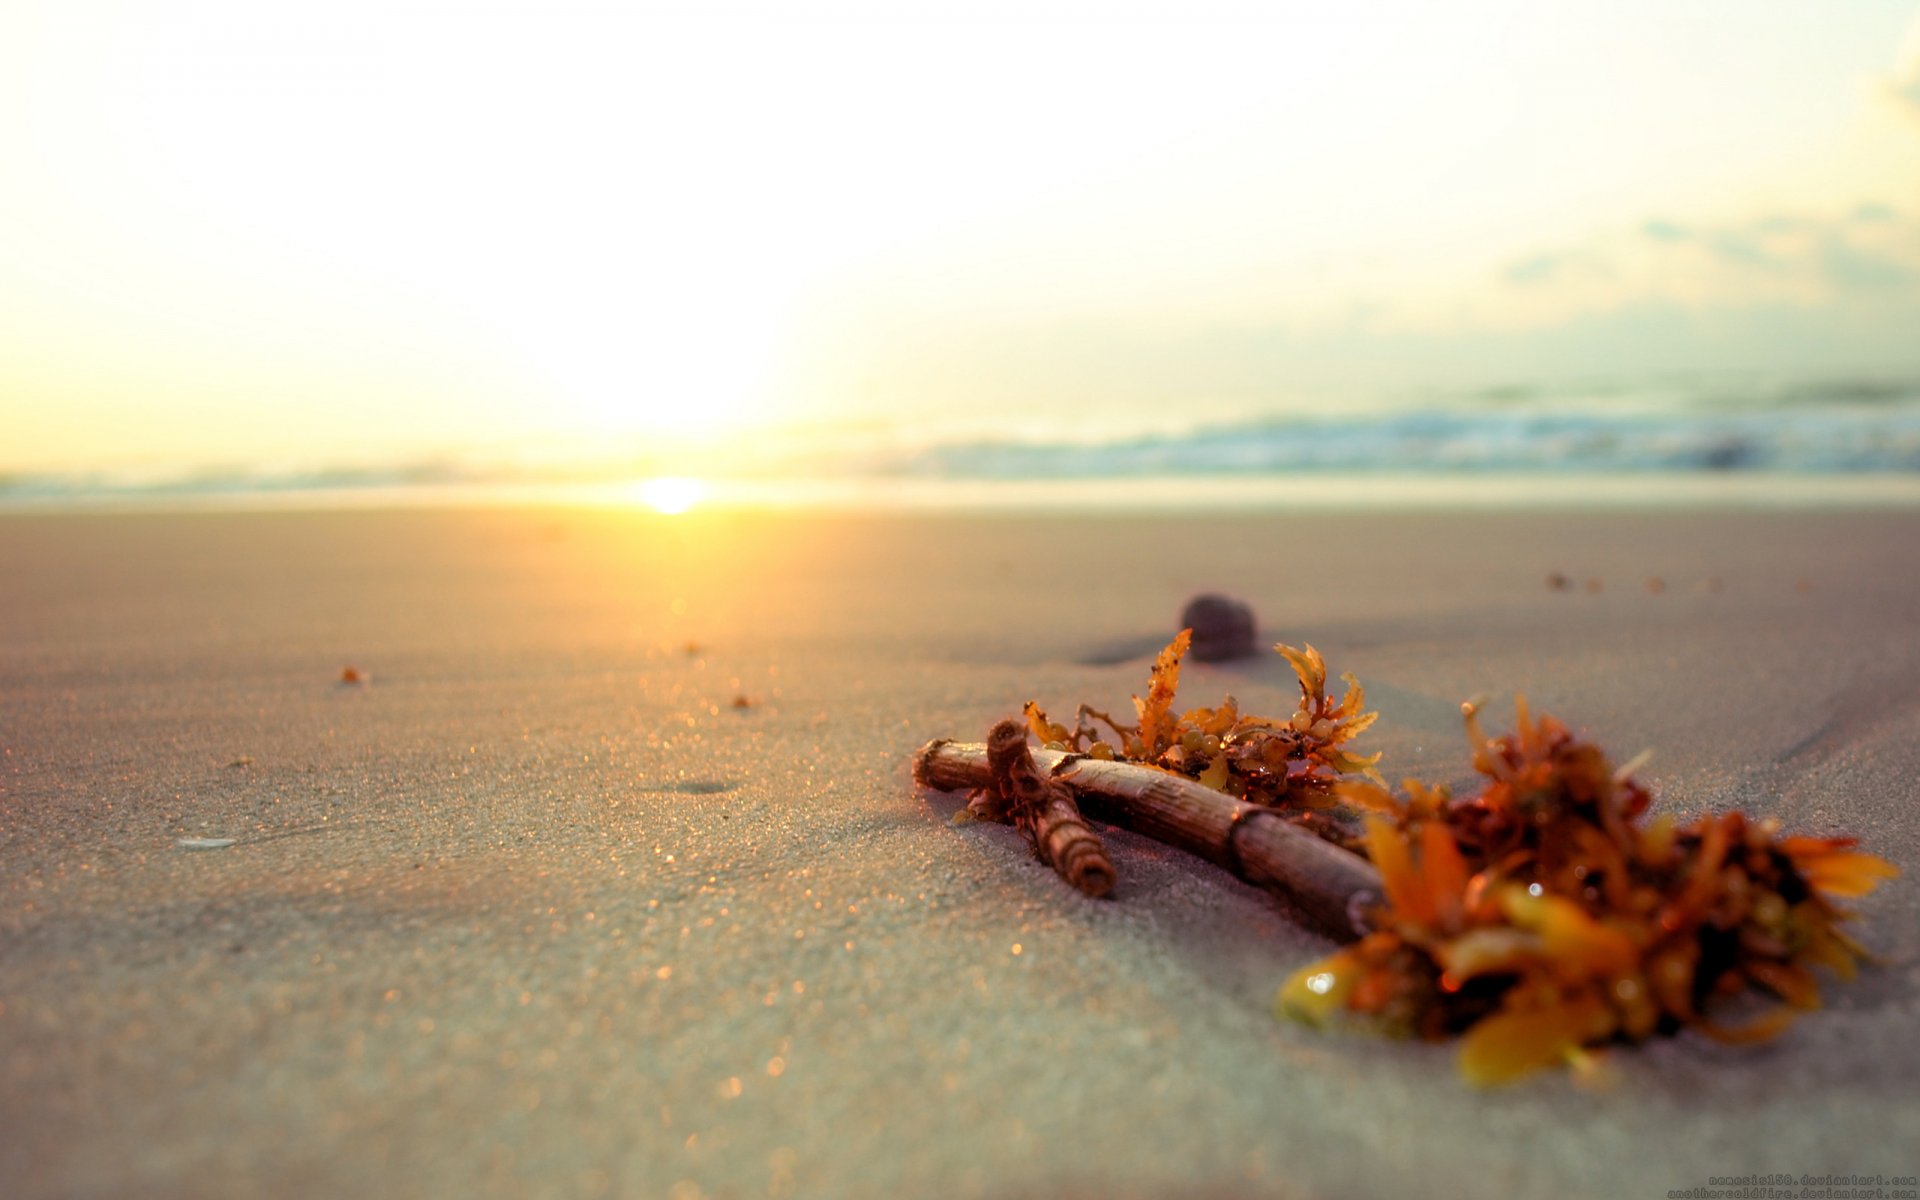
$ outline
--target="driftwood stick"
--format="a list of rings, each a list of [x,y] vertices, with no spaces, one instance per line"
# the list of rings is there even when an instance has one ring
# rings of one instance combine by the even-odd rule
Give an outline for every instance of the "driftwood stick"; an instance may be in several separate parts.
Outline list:
[[[1372,864],[1293,825],[1272,809],[1236,799],[1179,776],[1140,765],[1042,749],[1029,752],[1032,762],[1054,782],[1069,787],[1087,812],[1103,820],[1186,851],[1226,869],[1243,880],[1274,893],[1317,930],[1339,941],[1351,941],[1369,932],[1368,913],[1382,901],[1381,879]],[[988,745],[935,740],[915,755],[915,779],[923,785],[945,791],[994,785]]]
[[[1036,855],[1079,891],[1096,898],[1110,894],[1116,875],[1102,843],[1082,816],[1071,789],[1040,773],[1028,748],[1025,727],[1009,719],[994,726],[986,748],[986,766],[992,785],[1004,802],[1013,821],[1026,836]]]

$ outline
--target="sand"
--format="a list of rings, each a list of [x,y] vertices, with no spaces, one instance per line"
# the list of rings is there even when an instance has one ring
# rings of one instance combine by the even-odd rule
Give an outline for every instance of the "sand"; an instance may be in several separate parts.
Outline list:
[[[1735,1174],[1920,1173],[1920,820],[1920,514],[1908,512],[1125,516],[747,515],[473,510],[333,514],[17,515],[0,518],[0,1188],[9,1196],[1133,1196],[1662,1195]],[[932,736],[976,737],[1028,699],[1125,705],[1188,595],[1211,588],[1248,599],[1267,639],[1309,640],[1370,685],[1390,774],[1463,781],[1460,698],[1520,691],[1625,756],[1651,746],[1658,803],[1681,813],[1737,805],[1811,832],[1853,831],[1908,873],[1863,902],[1857,934],[1888,959],[1770,1047],[1730,1050],[1690,1035],[1611,1055],[1613,1087],[1590,1093],[1557,1074],[1489,1094],[1458,1082],[1450,1048],[1319,1033],[1272,1018],[1274,988],[1329,947],[1223,873],[1145,840],[1111,838],[1121,885],[1109,903],[1071,894],[1005,828],[947,825],[959,798],[916,791],[908,757]],[[1188,670],[1182,700],[1290,708],[1291,674],[1272,657]]]

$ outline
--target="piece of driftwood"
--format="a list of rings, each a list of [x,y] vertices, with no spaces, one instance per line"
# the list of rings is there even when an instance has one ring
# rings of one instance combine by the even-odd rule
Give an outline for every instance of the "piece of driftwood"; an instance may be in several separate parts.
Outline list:
[[[1380,874],[1370,862],[1293,825],[1273,809],[1237,799],[1187,779],[1146,766],[1042,749],[1028,751],[1031,760],[1051,781],[1070,790],[1082,809],[1096,818],[1187,851],[1275,894],[1315,929],[1339,941],[1350,941],[1369,933],[1368,917],[1383,897]],[[941,740],[928,743],[915,757],[914,776],[922,785],[941,790],[996,787],[988,745]]]

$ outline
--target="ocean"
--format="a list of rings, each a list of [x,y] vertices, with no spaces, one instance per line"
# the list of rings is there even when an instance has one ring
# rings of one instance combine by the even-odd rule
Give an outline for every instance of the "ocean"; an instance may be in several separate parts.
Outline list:
[[[1913,377],[1485,389],[1342,406],[1313,406],[1171,427],[1113,426],[1064,436],[1058,414],[1049,426],[1000,425],[989,435],[927,420],[866,423],[854,430],[776,432],[667,456],[649,447],[527,462],[508,454],[449,456],[395,463],[145,467],[138,470],[0,474],[0,507],[184,506],[277,507],[538,501],[657,504],[661,477],[685,481],[672,490],[676,506],[1141,507],[1304,505],[1631,503],[1721,499],[1733,503],[1920,503],[1920,376]]]

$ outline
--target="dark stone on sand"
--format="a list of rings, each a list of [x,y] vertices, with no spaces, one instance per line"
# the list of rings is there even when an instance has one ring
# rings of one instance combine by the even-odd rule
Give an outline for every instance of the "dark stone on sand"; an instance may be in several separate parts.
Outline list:
[[[1198,661],[1215,662],[1250,656],[1255,652],[1255,623],[1251,608],[1243,602],[1220,594],[1203,594],[1190,599],[1180,617],[1180,627],[1193,629],[1189,653]]]

